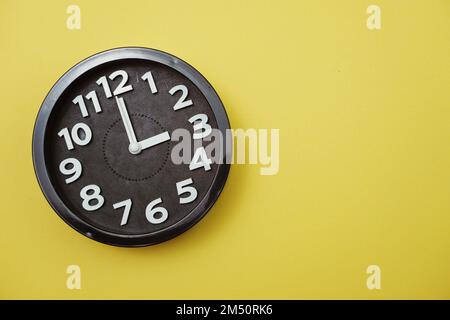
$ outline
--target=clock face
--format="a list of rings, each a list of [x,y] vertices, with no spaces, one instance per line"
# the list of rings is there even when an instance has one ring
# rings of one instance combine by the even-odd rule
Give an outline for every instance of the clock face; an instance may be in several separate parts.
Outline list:
[[[39,112],[35,127],[33,141],[33,156],[36,173],[43,192],[54,209],[67,223],[90,238],[109,244],[124,246],[140,246],[158,243],[169,239],[185,231],[199,220],[215,202],[226,181],[229,167],[225,160],[231,151],[226,140],[229,123],[222,103],[208,82],[193,68],[184,62],[166,53],[145,48],[121,48],[100,53],[83,61],[68,71],[55,85],[46,98]],[[208,145],[214,140],[215,132],[223,138],[218,148],[208,149]]]

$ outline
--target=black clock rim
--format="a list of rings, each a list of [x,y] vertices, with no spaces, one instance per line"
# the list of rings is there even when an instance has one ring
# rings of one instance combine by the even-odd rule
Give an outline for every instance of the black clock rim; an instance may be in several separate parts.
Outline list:
[[[193,67],[179,58],[160,50],[142,47],[121,47],[100,52],[83,60],[64,73],[53,86],[45,98],[39,110],[34,126],[32,142],[32,156],[35,173],[40,187],[51,207],[69,226],[89,238],[109,245],[125,247],[139,247],[157,244],[171,239],[188,230],[206,215],[218,198],[225,185],[231,165],[226,160],[231,159],[232,145],[229,120],[224,106],[215,90],[203,75]],[[174,224],[156,232],[134,235],[119,234],[101,229],[88,223],[75,214],[64,202],[60,197],[51,182],[45,161],[44,144],[48,121],[57,101],[65,91],[78,77],[92,69],[103,64],[124,59],[139,59],[157,62],[172,68],[184,75],[198,87],[207,100],[216,118],[218,128],[227,142],[223,144],[222,163],[218,163],[218,170],[210,187],[206,194],[196,207],[181,220]]]

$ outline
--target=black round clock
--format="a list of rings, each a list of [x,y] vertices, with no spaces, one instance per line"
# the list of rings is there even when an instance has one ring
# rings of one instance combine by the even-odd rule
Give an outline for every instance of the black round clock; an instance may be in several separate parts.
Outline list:
[[[142,246],[156,244],[174,237],[185,231],[201,219],[216,201],[227,179],[231,149],[229,134],[229,123],[224,107],[214,89],[200,73],[185,62],[169,54],[152,49],[132,47],[114,49],[97,54],[82,61],[63,75],[47,95],[38,113],[33,135],[33,158],[35,171],[42,190],[52,207],[65,222],[87,237],[108,244],[122,246]]]

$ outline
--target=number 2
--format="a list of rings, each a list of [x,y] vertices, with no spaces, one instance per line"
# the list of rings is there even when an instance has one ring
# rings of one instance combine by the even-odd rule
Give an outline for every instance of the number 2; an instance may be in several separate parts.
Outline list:
[[[186,101],[186,99],[188,95],[188,90],[186,86],[182,85],[178,85],[170,89],[169,94],[173,95],[178,91],[182,91],[182,95],[173,107],[173,108],[175,111],[192,105],[194,103],[190,99]]]

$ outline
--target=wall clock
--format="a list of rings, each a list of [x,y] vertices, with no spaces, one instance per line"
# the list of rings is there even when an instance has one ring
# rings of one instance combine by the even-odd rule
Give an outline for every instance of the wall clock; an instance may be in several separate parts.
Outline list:
[[[221,133],[224,138],[228,139],[229,122],[223,105],[213,88],[199,72],[183,61],[169,54],[151,49],[134,47],[113,49],[92,56],[73,67],[60,78],[47,95],[38,113],[33,134],[33,158],[35,171],[43,193],[53,208],[66,223],[89,238],[108,244],[122,246],[142,246],[156,244],[174,237],[185,231],[201,219],[216,201],[227,179],[229,167],[225,160],[231,154],[231,143],[221,143],[220,156],[224,161],[213,161],[205,150],[206,138],[214,130]],[[173,163],[172,154],[175,143],[173,133],[181,128],[189,132],[192,140],[192,159],[187,163]]]

